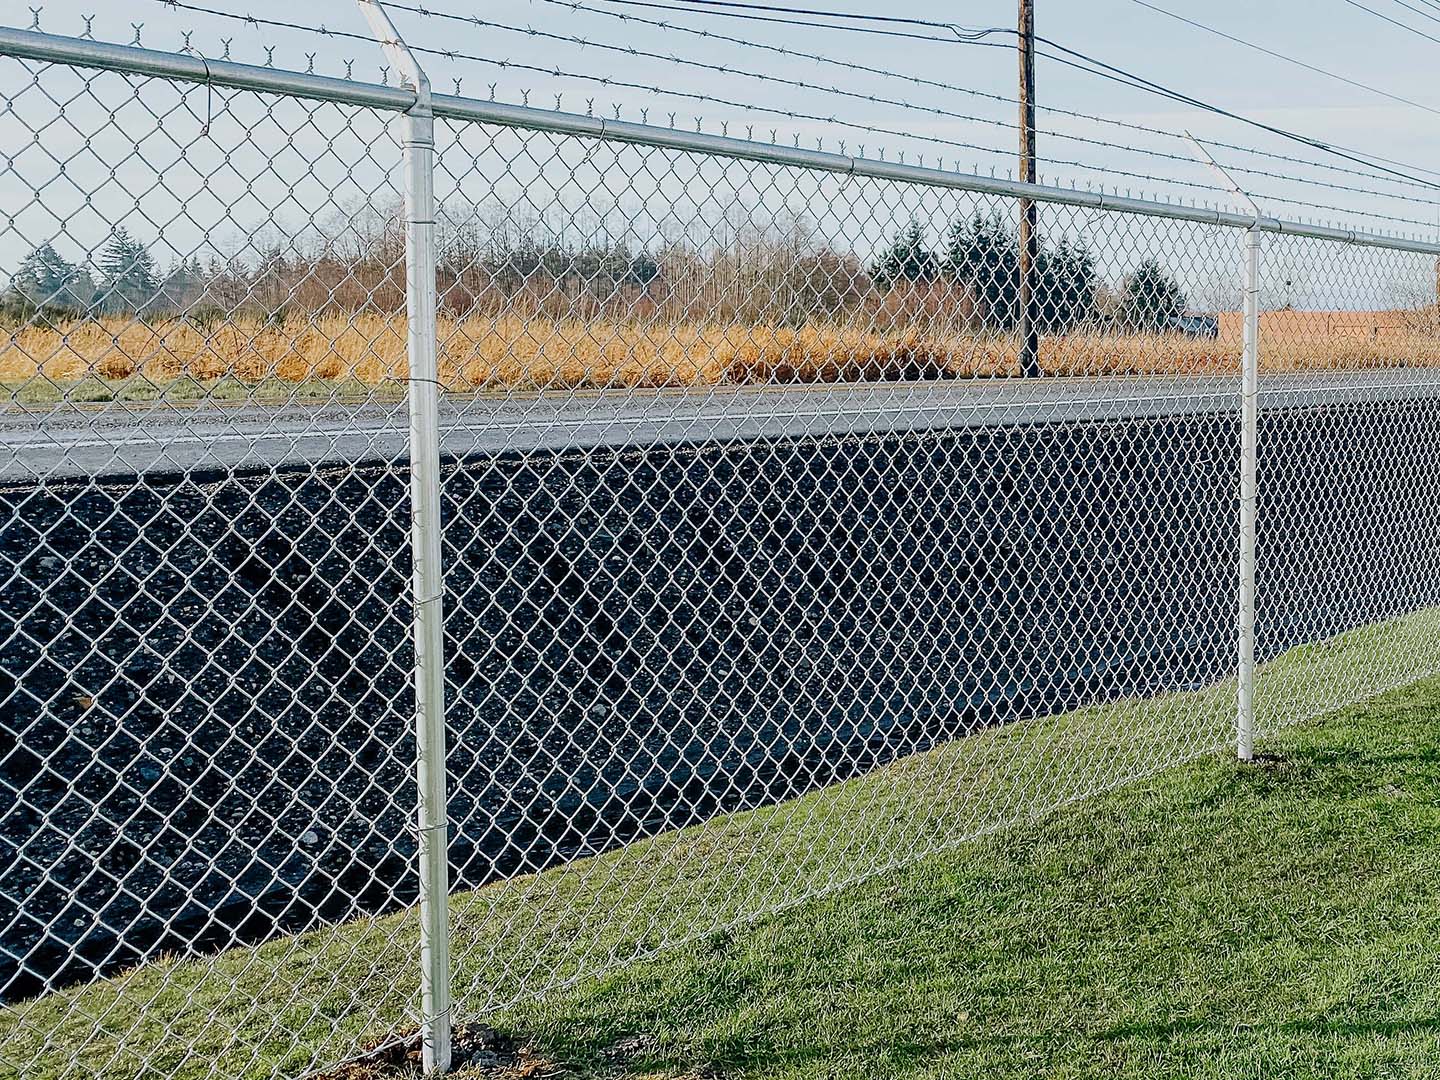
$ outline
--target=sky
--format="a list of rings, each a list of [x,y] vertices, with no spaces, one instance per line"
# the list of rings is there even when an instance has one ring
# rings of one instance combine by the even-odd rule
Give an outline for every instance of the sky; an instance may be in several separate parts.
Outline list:
[[[1329,78],[1182,24],[1136,0],[1036,1],[1036,31],[1045,38],[1254,120],[1404,165],[1362,165],[1198,109],[1173,103],[1040,57],[1036,93],[1042,106],[1105,117],[1111,124],[1041,111],[1039,153],[1045,182],[1232,207],[1237,203],[1179,134],[1187,129],[1203,140],[1270,215],[1433,237],[1440,231],[1440,118],[1440,3],[1363,0],[1370,13],[1347,1],[1152,0],[1158,6],[1414,103],[1408,104]],[[435,89],[532,105],[622,118],[834,150],[1005,176],[1014,166],[1015,104],[1016,67],[1012,35],[990,34],[987,45],[911,39],[721,17],[688,0],[626,5],[610,0],[409,0],[389,5],[405,39],[417,48]],[[0,238],[0,263],[11,264],[26,243],[53,235],[73,252],[93,249],[106,228],[123,219],[168,241],[169,253],[251,245],[267,230],[283,235],[354,216],[357,207],[396,199],[394,136],[382,117],[343,116],[334,108],[301,110],[236,95],[220,106],[203,92],[148,85],[130,92],[115,75],[83,80],[0,58],[0,89],[16,106],[0,119],[0,142],[29,144],[0,184],[0,200],[24,207],[8,239]],[[915,192],[846,194],[786,177],[787,192],[711,164],[620,154],[599,165],[589,149],[503,134],[442,131],[440,192],[507,212],[607,215],[607,204],[645,203],[645,234],[661,231],[653,201],[670,202],[671,227],[713,232],[722,213],[705,190],[829,220],[828,230],[872,247],[909,212],[942,216],[966,207],[930,206]],[[393,83],[353,0],[196,0],[196,6],[256,19],[247,21],[154,0],[105,5],[89,0],[49,0],[38,17],[46,33],[79,35],[92,8],[95,38],[161,49],[189,48],[209,56]],[[966,28],[1014,27],[1015,4],[990,0],[793,1],[782,5],[956,22]],[[29,5],[11,0],[0,22],[29,27]],[[942,38],[944,29],[872,24]]]

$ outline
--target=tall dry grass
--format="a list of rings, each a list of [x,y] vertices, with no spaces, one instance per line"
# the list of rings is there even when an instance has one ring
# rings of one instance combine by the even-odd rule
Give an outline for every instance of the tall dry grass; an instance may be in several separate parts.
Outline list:
[[[1015,343],[1009,336],[974,332],[935,322],[907,327],[899,321],[814,326],[645,324],[505,315],[441,320],[441,377],[451,390],[653,387],[1018,375]],[[275,322],[240,318],[205,327],[182,319],[145,323],[120,319],[83,320],[67,326],[30,326],[0,336],[0,380],[14,384],[41,376],[60,384],[93,377],[118,381],[140,375],[159,384],[182,380],[301,381],[354,379],[371,386],[406,377],[404,317],[323,315]],[[1041,340],[1041,367],[1051,375],[1216,374],[1238,370],[1239,318],[1229,314],[1216,341],[1165,334],[1070,333]],[[1343,369],[1389,365],[1440,366],[1440,334],[1409,323],[1397,334],[1338,333],[1326,313],[1267,313],[1262,330],[1262,362],[1271,370]]]

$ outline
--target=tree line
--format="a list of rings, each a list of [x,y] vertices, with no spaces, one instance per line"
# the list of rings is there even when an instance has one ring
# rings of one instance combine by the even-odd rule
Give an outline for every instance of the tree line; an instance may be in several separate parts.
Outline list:
[[[940,250],[931,249],[924,224],[912,219],[868,265],[853,255],[841,254],[796,225],[775,235],[760,228],[702,248],[672,241],[653,254],[615,241],[569,243],[534,228],[450,229],[441,237],[438,277],[441,310],[450,314],[546,314],[572,317],[653,315],[667,308],[696,320],[767,321],[792,325],[889,309],[901,316],[915,309],[893,299],[928,295],[931,310],[964,307],[963,322],[998,331],[1012,330],[1019,316],[1019,248],[1015,227],[999,213],[977,214],[950,224]],[[90,266],[71,263],[45,242],[24,258],[0,297],[0,315],[10,322],[110,315],[163,317],[181,314],[199,321],[246,315],[278,320],[293,312],[397,312],[405,306],[404,232],[393,214],[369,232],[350,231],[302,251],[298,243],[276,243],[245,258],[180,259],[162,272],[146,243],[117,227]],[[1092,324],[1163,330],[1186,309],[1186,296],[1172,274],[1153,258],[1144,260],[1113,289],[1100,280],[1092,253],[1081,240],[1041,238],[1034,270],[1034,315],[1042,332],[1054,335]]]
[[[21,261],[0,301],[8,317],[25,318],[38,314],[106,314],[142,311],[163,295],[186,293],[204,274],[197,260],[183,260],[161,275],[147,246],[123,228],[116,229],[99,253],[92,268],[74,264],[62,257],[50,242],[43,242]]]
[[[943,250],[936,251],[927,244],[925,225],[913,218],[871,265],[871,277],[891,288],[897,285],[922,286],[949,281],[962,285],[977,308],[975,317],[990,329],[1012,330],[1020,316],[1020,257],[1018,231],[998,210],[987,215],[977,211],[972,217],[957,220],[946,230]],[[1112,292],[1099,281],[1094,257],[1083,242],[1063,237],[1054,242],[1041,235],[1033,268],[1034,317],[1041,333],[1060,334],[1087,324],[1111,323],[1138,330],[1163,330],[1187,310],[1187,296],[1175,278],[1155,257],[1146,258],[1121,280],[1119,289]]]
[[[293,312],[356,312],[368,310],[388,314],[403,309],[406,283],[403,233],[391,223],[372,235],[359,235],[302,250],[295,244],[275,244],[254,252],[249,259],[213,257],[204,265],[196,255],[181,259],[162,272],[148,246],[122,227],[115,230],[89,266],[68,261],[47,241],[24,258],[0,295],[0,318],[11,323],[120,315],[148,318],[182,315],[200,321],[239,315],[278,320]],[[603,298],[627,290],[642,290],[661,274],[660,263],[648,252],[633,253],[621,243],[569,245],[523,233],[499,235],[483,245],[467,234],[453,235],[442,248],[438,272],[442,304],[456,314],[471,311],[488,295],[502,304],[524,290],[558,293],[572,300],[582,294]]]

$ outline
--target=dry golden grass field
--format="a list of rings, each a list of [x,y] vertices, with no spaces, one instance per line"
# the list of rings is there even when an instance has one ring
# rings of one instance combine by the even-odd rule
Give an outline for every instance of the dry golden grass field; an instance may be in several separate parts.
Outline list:
[[[505,316],[441,321],[441,368],[444,384],[453,391],[687,386],[1018,375],[1015,341],[1011,336],[931,327],[883,329],[838,324],[792,328],[769,325],[640,325],[535,317]],[[202,326],[181,318],[144,322],[115,318],[0,332],[0,380],[13,390],[35,382],[62,387],[88,380],[110,383],[136,379],[161,386],[179,381],[195,387],[222,380],[275,385],[321,380],[376,386],[405,377],[403,316],[361,315],[294,316],[280,323],[244,318]],[[1432,312],[1280,312],[1262,315],[1262,365],[1272,371],[1440,365],[1440,338]],[[1240,316],[1226,312],[1216,341],[1164,334],[1077,332],[1042,339],[1041,366],[1051,375],[1218,374],[1238,370]]]

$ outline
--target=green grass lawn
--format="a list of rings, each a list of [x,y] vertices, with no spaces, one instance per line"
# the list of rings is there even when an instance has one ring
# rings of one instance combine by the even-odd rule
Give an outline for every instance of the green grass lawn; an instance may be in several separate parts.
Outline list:
[[[752,1077],[1440,1077],[1440,685],[1437,679],[1285,732],[1265,745],[1267,759],[1249,767],[1211,756],[803,907],[587,985],[535,1009],[513,1011],[501,1020],[527,1036],[537,1053],[579,1072]]]
[[[452,898],[455,997],[462,1013],[512,1034],[560,1075],[635,1077],[1440,1076],[1440,679],[1393,692],[1262,740],[1268,760],[1242,768],[1224,754],[1233,721],[1233,686],[1109,704],[984,732],[773,807],[730,816]],[[415,918],[406,911],[198,959],[149,964],[126,974],[0,1010],[0,1062],[18,1062],[27,1078],[292,1075],[406,1026],[416,1001]],[[1257,690],[1263,729],[1440,665],[1440,611],[1427,611],[1291,652],[1267,666]]]

